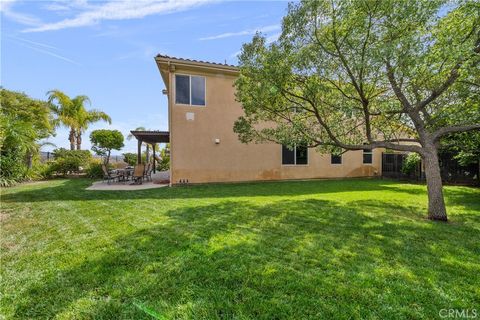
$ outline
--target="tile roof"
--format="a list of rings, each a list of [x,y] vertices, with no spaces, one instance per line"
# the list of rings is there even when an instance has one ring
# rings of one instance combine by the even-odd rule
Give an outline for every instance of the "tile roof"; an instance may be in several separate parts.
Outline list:
[[[230,67],[237,68],[237,66],[229,64],[223,63],[210,62],[206,61],[190,59],[181,58],[165,55],[161,54],[157,54],[157,56],[155,57],[161,58],[172,59],[190,62],[198,63],[213,64],[211,65],[225,66]]]

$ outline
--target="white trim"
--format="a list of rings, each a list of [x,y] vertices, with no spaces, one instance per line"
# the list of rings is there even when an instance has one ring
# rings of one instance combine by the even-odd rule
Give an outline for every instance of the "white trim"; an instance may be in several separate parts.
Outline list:
[[[206,107],[207,105],[207,98],[206,78],[205,76],[190,74],[174,73],[174,103],[176,106],[197,107]],[[176,98],[176,77],[177,75],[181,76],[185,76],[189,77],[189,104],[177,103]],[[204,105],[202,105],[192,104],[192,77],[196,77],[203,78],[204,80]]]

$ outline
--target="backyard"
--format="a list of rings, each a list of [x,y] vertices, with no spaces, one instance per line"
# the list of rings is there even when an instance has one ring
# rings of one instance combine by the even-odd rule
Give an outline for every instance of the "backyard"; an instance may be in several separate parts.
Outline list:
[[[6,318],[107,319],[231,319],[275,319],[288,318],[359,319],[438,318],[439,310],[449,308],[472,309],[480,305],[480,189],[464,187],[444,187],[450,223],[433,222],[426,219],[426,186],[406,184],[385,180],[342,180],[203,185],[136,191],[85,191],[91,180],[73,179],[32,183],[2,190],[1,220],[2,274],[1,314]]]

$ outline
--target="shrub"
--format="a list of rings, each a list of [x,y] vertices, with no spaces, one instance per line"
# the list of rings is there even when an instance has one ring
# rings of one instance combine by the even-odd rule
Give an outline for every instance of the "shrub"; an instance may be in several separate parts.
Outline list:
[[[405,174],[409,175],[413,173],[421,162],[421,158],[419,154],[415,153],[409,153],[405,159],[403,163],[401,171]]]
[[[24,159],[21,158],[21,153],[13,151],[6,153],[2,153],[0,157],[0,173],[1,171],[0,180],[0,184],[5,187],[6,186],[10,186],[22,181],[26,178],[27,168],[25,164]]]
[[[48,169],[45,169],[45,175],[52,176],[54,172],[60,174],[65,175],[69,172],[79,172],[81,168],[87,166],[92,158],[90,151],[86,150],[67,150],[63,148],[60,148],[53,151],[55,160],[48,163]]]
[[[102,161],[98,159],[92,159],[89,164],[86,170],[86,174],[88,178],[95,179],[103,178]]]

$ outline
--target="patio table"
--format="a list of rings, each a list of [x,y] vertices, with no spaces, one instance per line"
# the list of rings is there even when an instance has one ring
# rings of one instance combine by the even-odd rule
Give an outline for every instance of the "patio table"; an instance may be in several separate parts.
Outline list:
[[[117,174],[119,175],[120,179],[124,181],[128,181],[130,179],[128,178],[132,176],[134,169],[132,168],[127,168],[129,167],[121,169],[116,169]]]

